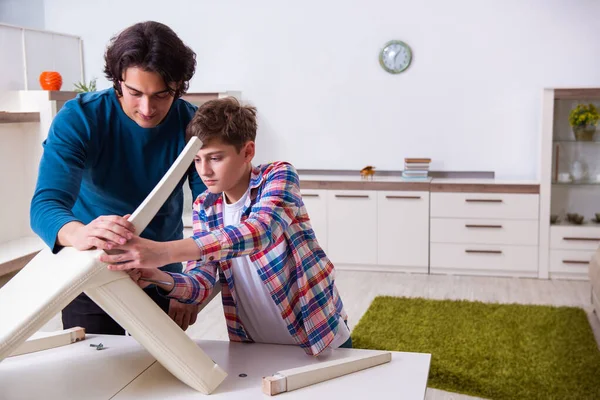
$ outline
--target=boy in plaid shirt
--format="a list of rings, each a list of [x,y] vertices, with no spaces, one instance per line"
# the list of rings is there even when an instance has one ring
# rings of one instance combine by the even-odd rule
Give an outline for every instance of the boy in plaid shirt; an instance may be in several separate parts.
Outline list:
[[[282,161],[253,167],[251,162],[255,154],[256,111],[254,107],[240,105],[236,99],[231,97],[207,102],[198,109],[187,129],[188,137],[196,136],[204,143],[194,160],[196,169],[208,189],[197,198],[193,207],[193,237],[169,242],[156,242],[136,237],[118,248],[124,251],[120,254],[103,256],[110,269],[120,270],[127,269],[131,277],[142,287],[148,286],[140,278],[163,281],[169,284],[156,284],[167,296],[181,302],[199,304],[208,298],[218,277],[222,285],[222,299],[229,337],[233,341],[299,345],[308,355],[317,355],[327,348],[351,347],[350,333],[346,324],[347,316],[335,284],[334,267],[318,243],[301,196],[298,176],[293,166]],[[184,273],[162,272],[157,266],[189,260]]]

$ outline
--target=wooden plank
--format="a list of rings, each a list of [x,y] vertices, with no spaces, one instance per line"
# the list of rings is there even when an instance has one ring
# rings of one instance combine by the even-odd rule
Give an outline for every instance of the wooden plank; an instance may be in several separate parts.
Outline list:
[[[430,192],[450,192],[461,193],[465,192],[474,193],[496,193],[519,194],[539,194],[540,190],[540,186],[536,184],[491,184],[447,183],[437,183],[433,182],[430,186]]]
[[[600,88],[571,88],[567,89],[554,89],[554,96],[555,100],[573,100],[596,99],[600,99]]]
[[[48,91],[48,99],[52,101],[67,101],[76,97],[78,93],[74,91]]]
[[[430,185],[429,181],[419,182],[397,182],[349,181],[311,180],[301,180],[300,185],[301,189],[314,189],[337,190],[366,190],[389,191],[429,191]]]
[[[340,359],[307,366],[285,370],[268,377],[264,377],[262,381],[262,389],[263,393],[271,396],[286,392],[288,392],[355,372],[382,364],[387,363],[391,361],[391,352],[380,352],[382,353],[357,356]]]
[[[0,111],[0,123],[23,123],[36,122],[40,122],[40,112],[10,112]]]
[[[35,334],[17,348],[10,356],[15,356],[50,349],[74,343],[85,339],[85,329],[81,327],[73,327],[73,328],[52,332],[40,332]]]

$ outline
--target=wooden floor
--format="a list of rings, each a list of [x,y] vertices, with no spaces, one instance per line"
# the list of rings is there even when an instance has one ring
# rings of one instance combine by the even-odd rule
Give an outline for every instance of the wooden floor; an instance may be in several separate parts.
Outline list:
[[[444,275],[419,275],[415,274],[342,271],[338,270],[336,282],[349,316],[349,325],[352,330],[377,295],[385,295],[439,299],[461,299],[488,302],[551,305],[581,307],[586,311],[600,348],[600,322],[596,316],[591,313],[591,290],[589,282],[581,281],[551,280],[456,276]],[[220,297],[218,295],[201,313],[196,324],[187,330],[188,335],[194,338],[228,340]],[[473,397],[451,393],[428,388],[426,399],[431,400],[465,400]],[[42,329],[51,330],[62,329],[58,315]]]

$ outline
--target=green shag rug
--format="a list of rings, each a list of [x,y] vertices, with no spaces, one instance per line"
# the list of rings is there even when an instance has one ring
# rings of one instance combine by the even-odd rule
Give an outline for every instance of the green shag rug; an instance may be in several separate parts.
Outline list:
[[[478,302],[445,300],[441,301],[416,298],[377,297],[352,332],[353,348],[432,353],[428,387],[492,399],[600,399],[600,353],[585,312],[579,308],[522,305],[514,304],[491,304]]]

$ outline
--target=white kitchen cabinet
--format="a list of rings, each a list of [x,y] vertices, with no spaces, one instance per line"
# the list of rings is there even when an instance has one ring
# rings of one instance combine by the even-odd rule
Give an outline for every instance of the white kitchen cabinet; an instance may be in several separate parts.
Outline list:
[[[328,190],[327,223],[328,227],[327,254],[334,265],[343,264],[349,264],[357,266],[372,266],[377,264],[377,192],[365,190],[348,190],[344,191]]]
[[[536,277],[538,273],[538,210],[539,194],[489,193],[439,193],[433,192],[431,196],[430,274],[454,274],[529,277]]]
[[[598,247],[600,243],[600,228],[596,225],[552,225],[550,229],[549,272],[549,278],[588,280],[589,276],[588,272],[589,262]]]
[[[411,272],[418,272],[427,273],[429,261],[429,192],[379,191],[377,195],[377,227],[378,231],[377,252],[377,265],[396,267],[400,270]]]
[[[328,235],[327,214],[327,190],[302,190],[301,193],[313,230],[322,249],[327,252]]]

